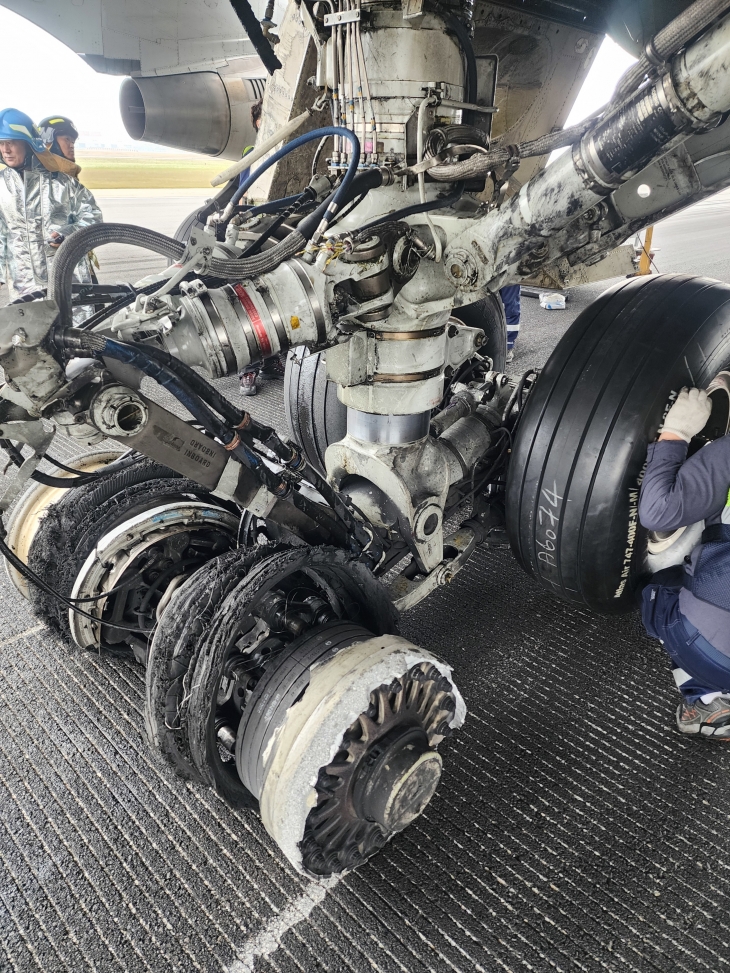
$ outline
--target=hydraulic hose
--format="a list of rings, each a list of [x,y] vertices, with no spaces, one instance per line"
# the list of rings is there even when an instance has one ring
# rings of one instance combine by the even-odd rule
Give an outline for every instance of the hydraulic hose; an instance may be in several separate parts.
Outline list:
[[[477,94],[477,64],[468,28],[453,13],[446,18],[446,24],[457,36],[465,59],[466,69],[466,94],[465,101],[472,104],[476,104]],[[462,117],[463,124],[472,124],[474,113],[470,110],[464,110]]]
[[[369,191],[379,188],[383,182],[383,170],[376,168],[370,168],[356,174],[349,188],[342,199],[342,207],[360,196],[364,197]],[[298,228],[302,234],[309,238],[320,223],[329,205],[329,199],[322,202],[318,208],[301,221]]]
[[[271,471],[259,457],[241,439],[237,432],[219,419],[202,399],[169,367],[148,354],[150,349],[144,346],[134,346],[95,334],[87,334],[71,328],[62,333],[63,346],[72,355],[91,355],[111,358],[136,367],[170,392],[201,425],[208,434],[222,442],[243,465],[252,470],[269,492],[282,499],[287,499],[304,514],[335,537],[342,546],[357,549],[357,541],[349,535],[342,522],[321,510],[318,505],[297,491],[289,492],[289,484]]]
[[[544,155],[563,147],[569,146],[582,137],[595,120],[594,115],[576,125],[518,145],[500,147],[472,156],[464,161],[451,164],[437,165],[428,170],[428,176],[437,181],[452,182],[456,180],[466,180],[485,175],[497,166],[506,164],[513,158],[528,158]]]
[[[141,227],[125,224],[97,224],[78,231],[67,238],[61,246],[52,264],[49,280],[49,296],[56,300],[60,311],[61,323],[65,326],[71,325],[71,288],[74,269],[81,258],[90,250],[111,242],[141,247],[178,261],[182,256],[186,248],[181,242]],[[265,252],[244,260],[215,258],[210,259],[208,269],[211,274],[226,280],[244,280],[272,270],[304,248],[308,239],[298,230],[294,230],[285,240]]]
[[[381,227],[385,224],[396,223],[407,217],[447,207],[458,201],[463,193],[464,183],[459,181],[450,193],[440,198],[424,203],[417,203],[380,217],[356,231],[358,237],[377,227]]]
[[[179,260],[185,249],[185,245],[181,242],[147,229],[129,224],[106,224],[102,223],[93,225],[77,231],[65,239],[58,251],[51,265],[48,294],[58,304],[63,324],[71,324],[71,291],[74,269],[82,258],[91,250],[112,242],[138,246],[174,260]]]
[[[247,190],[264,172],[281,159],[303,145],[327,135],[337,135],[350,141],[352,148],[348,168],[342,182],[333,194],[323,217],[322,222],[315,232],[319,237],[324,232],[345,199],[358,168],[360,156],[360,143],[356,135],[347,128],[331,126],[314,130],[297,137],[268,158],[253,172],[247,178],[236,191],[224,213],[224,221]]]
[[[611,102],[618,101],[637,90],[645,75],[660,67],[695,36],[709,26],[713,21],[730,8],[730,0],[696,0],[689,7],[657,33],[653,39],[648,42],[644,51],[637,62],[628,69],[619,81]]]

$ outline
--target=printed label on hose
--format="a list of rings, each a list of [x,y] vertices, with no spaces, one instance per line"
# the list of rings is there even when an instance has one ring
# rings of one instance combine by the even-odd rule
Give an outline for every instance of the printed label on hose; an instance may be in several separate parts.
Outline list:
[[[256,307],[244,287],[240,284],[234,284],[233,288],[243,307],[249,319],[255,335],[263,358],[270,357],[273,353],[268,334]]]

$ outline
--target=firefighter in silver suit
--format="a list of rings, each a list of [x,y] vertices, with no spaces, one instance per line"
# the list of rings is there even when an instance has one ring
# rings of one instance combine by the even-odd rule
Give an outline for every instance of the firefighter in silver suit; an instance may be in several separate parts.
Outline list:
[[[8,290],[7,297],[10,301],[25,298],[47,287],[50,265],[64,238],[80,229],[102,221],[102,214],[91,192],[79,183],[77,178],[80,168],[74,163],[47,150],[30,118],[16,109],[0,110],[0,161],[7,167],[0,170],[0,265]],[[89,283],[91,278],[88,260],[85,256],[75,270],[74,279],[80,283]],[[76,312],[75,319],[87,316],[84,312]]]

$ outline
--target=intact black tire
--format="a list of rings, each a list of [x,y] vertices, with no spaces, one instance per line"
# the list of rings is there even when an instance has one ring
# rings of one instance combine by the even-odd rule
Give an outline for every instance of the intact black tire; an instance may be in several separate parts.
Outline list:
[[[510,464],[507,486],[507,529],[513,551],[523,568],[545,587],[563,599],[611,615],[633,610],[635,588],[661,565],[649,553],[648,532],[639,525],[637,507],[648,443],[652,442],[672,400],[683,386],[706,386],[712,377],[730,363],[730,285],[699,277],[666,275],[631,279],[612,288],[582,312],[558,344],[532,391],[519,425]],[[684,552],[681,538],[675,545],[673,564],[681,562]]]
[[[332,443],[339,442],[346,435],[347,417],[346,406],[337,399],[337,385],[326,378],[325,352],[311,353],[302,346],[291,349],[287,357],[284,381],[284,401],[285,415],[292,439],[303,451],[309,463],[321,474],[325,473],[324,458],[327,447]]]
[[[304,347],[296,347],[290,351],[287,359],[284,382],[285,414],[292,438],[303,451],[308,462],[324,475],[324,456],[328,446],[343,439],[346,433],[346,407],[337,399],[337,385],[326,378],[325,352],[311,353]],[[480,351],[491,358],[495,370],[503,372],[506,366],[507,336],[504,308],[498,295],[490,294],[478,302],[455,309],[453,315],[469,327],[481,328],[485,332],[486,340]]]

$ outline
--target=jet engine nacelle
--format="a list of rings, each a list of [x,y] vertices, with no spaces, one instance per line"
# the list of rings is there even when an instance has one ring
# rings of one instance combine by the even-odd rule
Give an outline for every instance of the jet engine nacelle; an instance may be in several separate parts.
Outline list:
[[[132,138],[185,150],[233,160],[239,159],[244,148],[255,143],[256,134],[251,121],[250,106],[263,96],[265,80],[256,78],[224,77],[212,71],[150,77],[127,78],[120,87],[120,111],[127,132]]]

